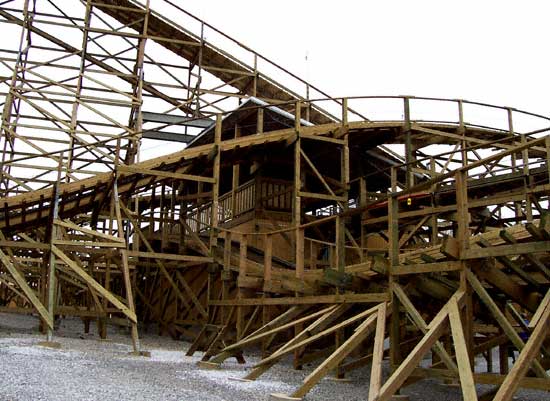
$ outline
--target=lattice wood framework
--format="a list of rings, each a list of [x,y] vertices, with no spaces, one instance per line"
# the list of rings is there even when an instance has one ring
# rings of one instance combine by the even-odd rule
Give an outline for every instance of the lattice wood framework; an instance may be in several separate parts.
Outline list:
[[[550,316],[549,118],[517,110],[460,100],[395,97],[332,98],[165,0],[154,3],[122,0],[56,2],[47,0],[3,1],[0,17],[12,34],[0,52],[2,96],[2,209],[0,213],[0,311],[36,314],[52,340],[59,315],[81,317],[87,331],[94,320],[103,338],[108,323],[129,327],[135,352],[140,352],[138,325],[156,324],[162,334],[195,339],[188,353],[203,351],[202,367],[217,367],[232,356],[242,362],[249,347],[261,346],[264,357],[245,377],[253,381],[290,353],[296,368],[322,360],[290,397],[301,398],[330,371],[340,377],[357,368],[371,365],[369,399],[387,400],[409,384],[427,377],[460,383],[465,400],[478,399],[475,383],[495,385],[482,399],[509,400],[518,387],[550,390],[547,335]],[[184,150],[141,162],[140,145],[148,138],[190,143]],[[382,364],[389,360],[391,376],[382,376]],[[509,350],[520,351],[510,369]],[[432,365],[419,364],[431,350]]]

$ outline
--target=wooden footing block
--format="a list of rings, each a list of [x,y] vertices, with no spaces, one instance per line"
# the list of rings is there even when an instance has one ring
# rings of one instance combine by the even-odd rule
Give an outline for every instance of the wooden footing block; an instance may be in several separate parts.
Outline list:
[[[199,361],[198,363],[197,361],[197,366],[204,369],[209,369],[213,370],[216,369],[220,369],[220,364],[211,362],[203,361]]]
[[[132,351],[128,353],[129,355],[133,356],[146,357],[150,358],[151,356],[151,352],[149,351]]]
[[[254,381],[249,379],[237,377],[228,377],[228,380],[242,382],[251,382]]]
[[[297,398],[289,396],[284,394],[278,393],[271,393],[270,396],[269,400],[272,401],[300,401],[303,399],[301,398]]]
[[[340,378],[333,376],[329,376],[325,377],[325,380],[330,381],[344,383],[350,383],[353,381],[349,378]]]
[[[49,341],[42,341],[36,344],[39,346],[56,349],[60,349],[61,348],[61,344],[57,342]]]

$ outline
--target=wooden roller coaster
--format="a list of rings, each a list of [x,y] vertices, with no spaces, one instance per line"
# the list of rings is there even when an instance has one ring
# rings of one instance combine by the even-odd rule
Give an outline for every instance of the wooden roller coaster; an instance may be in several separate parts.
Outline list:
[[[515,109],[459,100],[402,96],[334,98],[166,0],[156,1],[152,10],[148,0],[110,0],[92,1],[15,0],[1,2],[0,20],[6,33],[0,53],[1,107],[0,312],[36,314],[50,342],[54,337],[57,320],[67,315],[81,318],[87,331],[93,321],[104,338],[107,324],[129,327],[135,352],[140,352],[138,326],[156,324],[161,334],[193,340],[189,355],[202,350],[202,368],[219,367],[228,357],[243,361],[249,348],[260,347],[264,358],[244,377],[253,381],[290,353],[296,369],[315,361],[316,367],[293,394],[271,397],[299,400],[328,373],[343,377],[352,370],[371,365],[369,400],[389,400],[404,387],[426,377],[459,383],[465,400],[510,400],[519,387],[550,391],[550,290],[550,118]],[[143,160],[146,143],[169,143],[174,152]],[[386,359],[392,369],[388,378],[381,374]],[[493,385],[481,395],[475,384]],[[430,351],[432,362],[419,364]],[[512,365],[508,355],[520,352]]]

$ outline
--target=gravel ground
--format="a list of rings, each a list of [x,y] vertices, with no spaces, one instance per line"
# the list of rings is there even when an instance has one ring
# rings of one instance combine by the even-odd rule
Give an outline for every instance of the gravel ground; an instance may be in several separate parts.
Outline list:
[[[291,394],[314,367],[308,366],[302,371],[292,370],[290,359],[278,364],[254,382],[240,382],[231,379],[244,376],[253,364],[260,359],[256,356],[245,355],[247,363],[239,366],[234,359],[226,361],[222,370],[202,370],[195,365],[201,356],[187,357],[185,352],[190,343],[173,341],[169,338],[148,334],[141,335],[142,348],[151,352],[151,358],[130,356],[131,347],[129,335],[111,327],[107,340],[101,340],[94,334],[83,334],[83,326],[79,320],[66,319],[62,321],[54,339],[61,344],[61,349],[45,348],[37,344],[45,338],[37,333],[37,320],[32,317],[0,313],[0,400],[148,400],[227,401],[268,400],[271,392]],[[306,401],[329,400],[338,401],[367,400],[369,367],[352,372],[349,376],[351,382],[336,382],[324,378],[306,397]],[[410,400],[435,401],[453,401],[462,399],[459,388],[446,386],[437,381],[425,380],[407,388],[402,393],[410,395]],[[548,400],[548,393],[529,391],[519,392],[515,399],[529,401]],[[490,387],[480,387],[479,392]],[[383,374],[388,375],[387,366]]]

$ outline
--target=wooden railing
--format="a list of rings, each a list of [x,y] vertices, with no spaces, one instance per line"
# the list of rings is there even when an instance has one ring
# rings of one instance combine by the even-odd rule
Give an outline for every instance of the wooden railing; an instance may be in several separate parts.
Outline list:
[[[263,179],[259,181],[260,193],[257,195],[257,183],[255,179],[244,183],[235,190],[233,200],[233,191],[227,193],[219,197],[218,204],[218,224],[226,223],[254,209],[258,206],[264,209],[279,211],[290,211],[292,207],[292,183],[288,181],[268,179]],[[202,205],[188,213],[186,218],[187,222],[193,231],[198,232],[204,231],[209,229],[211,224],[212,205],[209,201],[209,203]]]
[[[218,201],[218,223],[223,224],[245,213],[254,209],[255,203],[255,182],[252,180],[238,187],[235,193],[235,202],[233,202],[233,193],[229,192],[221,196]],[[208,230],[211,226],[212,212],[212,203],[202,205],[188,213],[186,219],[188,224],[193,231],[200,232]]]

